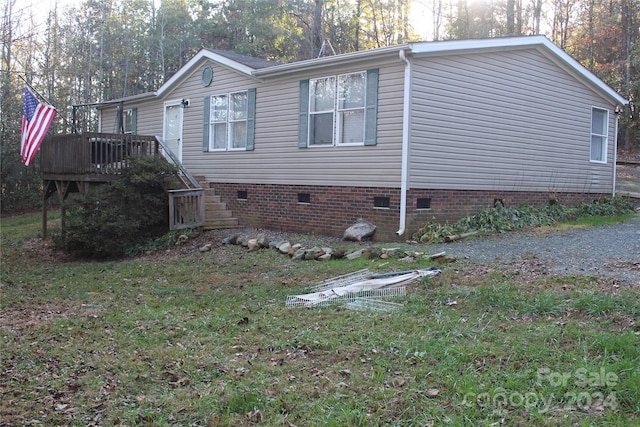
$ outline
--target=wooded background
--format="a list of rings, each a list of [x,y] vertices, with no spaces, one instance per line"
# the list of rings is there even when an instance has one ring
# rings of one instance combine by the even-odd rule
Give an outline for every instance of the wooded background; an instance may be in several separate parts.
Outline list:
[[[637,100],[640,94],[640,0],[286,0],[87,0],[74,6],[54,7],[47,13],[37,9],[45,5],[25,5],[24,0],[0,0],[2,5],[0,73],[0,129],[1,181],[0,206],[2,213],[38,207],[42,198],[37,158],[34,166],[27,168],[20,163],[19,148],[24,83],[18,76],[23,77],[59,111],[50,133],[70,132],[73,105],[88,104],[156,90],[202,48],[220,49],[281,62],[288,62],[421,40],[444,40],[544,34],[627,99]],[[632,151],[640,146],[640,131],[637,118],[631,119],[632,112],[629,108],[620,118],[619,150]],[[79,109],[83,123],[92,123],[92,109]]]

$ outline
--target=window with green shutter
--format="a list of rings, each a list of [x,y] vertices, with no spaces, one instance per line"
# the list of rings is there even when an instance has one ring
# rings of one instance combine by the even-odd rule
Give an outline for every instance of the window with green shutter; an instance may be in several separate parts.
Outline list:
[[[125,134],[136,134],[137,128],[137,108],[133,108],[124,111],[123,124],[123,130]]]
[[[256,88],[247,90],[208,96],[204,98],[203,137],[202,149],[206,152],[220,151],[255,150],[255,134]]]
[[[117,108],[116,115],[116,121],[115,125],[117,128],[117,133],[132,134],[137,134],[137,108],[124,109],[122,104]]]
[[[377,141],[377,115],[378,93],[378,68],[365,71],[357,72],[300,81],[298,147],[303,148],[321,146],[376,145]]]

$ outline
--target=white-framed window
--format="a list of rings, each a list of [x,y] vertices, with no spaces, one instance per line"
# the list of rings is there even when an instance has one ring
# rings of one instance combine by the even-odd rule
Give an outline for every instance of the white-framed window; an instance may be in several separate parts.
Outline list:
[[[364,125],[366,90],[366,72],[353,73],[314,79],[310,79],[309,108],[309,138],[308,143],[310,147],[315,146],[352,144],[364,144]]]
[[[248,91],[240,91],[226,94],[214,95],[210,96],[209,127],[209,151],[243,150],[247,150],[248,134]]]
[[[376,145],[377,102],[378,90],[378,69],[369,70],[311,79],[300,81],[299,137],[298,144],[299,148],[326,146],[365,145]]]
[[[360,144],[364,143],[364,135],[366,88],[366,72],[361,72],[338,76],[338,96],[336,134],[338,144]]]
[[[310,80],[309,109],[309,146],[328,145],[333,145],[334,141],[334,121],[335,99],[335,77],[327,77],[323,78]]]
[[[246,149],[247,139],[247,106],[247,91],[232,93],[229,97],[229,133],[230,149]]]
[[[115,129],[117,133],[132,134],[136,134],[137,130],[137,108],[124,109],[119,106],[117,110],[116,117]]]
[[[124,111],[123,120],[123,130],[125,134],[131,134],[135,133],[135,116],[134,109],[129,109]]]
[[[591,117],[591,129],[590,152],[590,161],[594,162],[607,163],[608,130],[609,111],[605,109],[601,109],[593,106]]]

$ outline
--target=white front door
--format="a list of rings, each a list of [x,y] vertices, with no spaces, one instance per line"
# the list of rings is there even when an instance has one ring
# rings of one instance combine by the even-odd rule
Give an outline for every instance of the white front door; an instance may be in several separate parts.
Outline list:
[[[165,111],[164,118],[164,124],[163,137],[166,147],[170,149],[180,162],[182,162],[182,142],[183,120],[183,110],[180,100],[176,101],[169,101],[164,104]]]

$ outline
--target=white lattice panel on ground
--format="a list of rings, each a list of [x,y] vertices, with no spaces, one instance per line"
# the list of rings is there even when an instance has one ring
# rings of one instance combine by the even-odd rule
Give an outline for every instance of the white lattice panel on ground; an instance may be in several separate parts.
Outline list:
[[[371,272],[367,269],[362,269],[362,270],[328,279],[318,284],[309,288],[313,292],[319,292],[330,289],[338,287],[347,286],[367,279],[371,277]]]
[[[440,270],[434,269],[411,270],[378,274],[372,274],[366,268],[352,273],[335,277],[324,281],[312,287],[313,292],[286,297],[286,307],[310,307],[333,304],[343,304],[352,302],[356,299],[380,300],[397,297],[406,296],[406,285],[421,278],[440,274]]]
[[[301,295],[295,296],[287,296],[285,305],[288,307],[310,307],[323,306],[337,304],[347,304],[359,299],[365,299],[372,300],[376,299],[381,300],[402,297],[406,296],[406,287],[397,287],[393,288],[388,288],[365,290],[355,292],[339,293],[331,289],[322,292],[310,294],[310,296]]]

